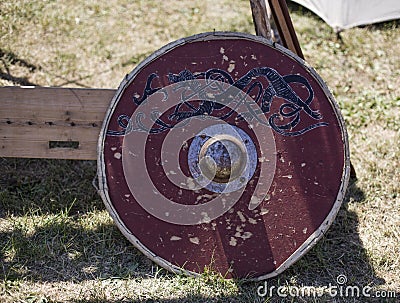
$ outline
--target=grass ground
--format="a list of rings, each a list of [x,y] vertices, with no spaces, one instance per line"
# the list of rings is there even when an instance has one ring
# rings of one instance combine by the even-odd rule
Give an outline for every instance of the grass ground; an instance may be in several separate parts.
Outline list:
[[[304,290],[308,287],[322,289],[330,283],[335,285],[337,276],[346,274],[349,285],[370,286],[372,291],[396,295],[398,299],[337,297],[258,297],[257,288],[264,284],[222,280],[212,272],[206,272],[198,279],[171,274],[153,264],[133,247],[117,230],[91,183],[96,172],[95,163],[90,161],[39,160],[31,159],[0,159],[0,302],[91,302],[360,302],[398,302],[400,295],[400,50],[400,25],[398,21],[347,30],[338,39],[333,31],[317,17],[295,5],[290,5],[290,11],[307,61],[316,69],[331,89],[342,111],[348,128],[352,159],[359,179],[349,186],[346,200],[329,232],[307,255],[279,277],[267,281],[269,286],[297,286]],[[254,33],[248,1],[188,1],[130,1],[126,0],[90,1],[15,1],[1,0],[0,5],[0,85],[27,85],[116,88],[126,73],[153,51],[172,40],[203,31],[226,30]]]

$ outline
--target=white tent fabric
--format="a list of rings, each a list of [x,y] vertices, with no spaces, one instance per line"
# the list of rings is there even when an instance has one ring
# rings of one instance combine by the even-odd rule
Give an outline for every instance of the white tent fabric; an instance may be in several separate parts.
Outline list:
[[[400,0],[292,0],[314,12],[333,28],[338,31],[356,26],[396,19],[400,18]]]

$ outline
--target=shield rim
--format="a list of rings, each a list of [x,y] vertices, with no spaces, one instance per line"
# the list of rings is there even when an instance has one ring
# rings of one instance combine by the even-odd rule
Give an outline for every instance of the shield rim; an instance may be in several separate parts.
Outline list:
[[[196,41],[214,40],[223,39],[236,39],[249,40],[260,43],[275,49],[288,57],[303,66],[309,74],[313,77],[323,90],[333,110],[338,122],[341,131],[342,141],[344,145],[344,166],[342,171],[341,182],[336,198],[329,213],[319,227],[277,268],[273,271],[264,275],[246,279],[249,281],[259,281],[274,277],[280,274],[297,261],[311,249],[322,237],[326,233],[338,214],[339,210],[344,199],[350,176],[350,157],[348,136],[345,124],[338,105],[326,84],[313,68],[304,60],[289,50],[278,44],[262,37],[244,33],[234,32],[205,32],[176,40],[167,44],[154,52],[140,63],[123,79],[110,103],[106,113],[98,139],[97,153],[98,153],[97,165],[98,185],[98,192],[102,199],[105,206],[121,233],[140,251],[147,257],[158,265],[172,272],[192,276],[198,276],[202,274],[193,272],[177,266],[166,260],[158,256],[148,248],[140,242],[138,238],[128,229],[120,218],[113,205],[109,196],[108,191],[107,179],[105,174],[106,166],[104,160],[104,144],[106,136],[106,132],[112,115],[121,97],[125,90],[132,82],[137,74],[146,66],[165,53],[170,51],[179,46]]]

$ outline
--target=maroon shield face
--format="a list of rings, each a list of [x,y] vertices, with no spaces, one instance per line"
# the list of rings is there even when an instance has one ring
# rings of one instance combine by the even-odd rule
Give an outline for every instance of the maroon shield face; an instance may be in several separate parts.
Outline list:
[[[105,204],[123,234],[144,254],[163,267],[176,272],[201,273],[207,267],[220,273],[225,277],[260,279],[276,275],[295,262],[318,240],[331,224],[340,206],[348,182],[349,156],[346,131],[336,104],[325,85],[315,72],[294,54],[261,38],[237,33],[206,33],[173,42],[156,52],[144,61],[123,80],[108,110],[100,136],[98,165],[100,189]]]

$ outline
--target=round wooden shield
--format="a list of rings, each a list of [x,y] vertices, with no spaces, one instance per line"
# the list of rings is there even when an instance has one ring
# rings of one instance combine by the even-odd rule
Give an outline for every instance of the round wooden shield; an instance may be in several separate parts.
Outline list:
[[[263,279],[277,275],[297,260],[318,241],[331,224],[340,207],[347,186],[349,173],[349,151],[345,127],[337,106],[325,84],[312,68],[291,52],[262,38],[245,34],[213,32],[201,34],[176,41],[160,49],[137,66],[122,82],[107,112],[99,139],[98,164],[100,191],[106,206],[122,233],[145,255],[163,267],[172,271],[192,274],[201,273],[207,268],[220,273],[227,278]]]

